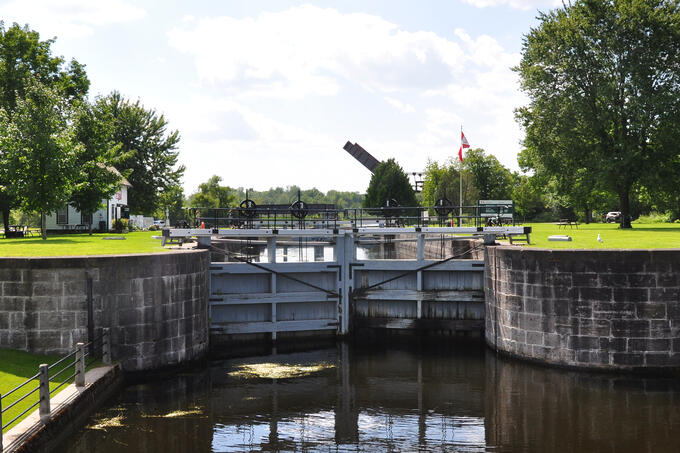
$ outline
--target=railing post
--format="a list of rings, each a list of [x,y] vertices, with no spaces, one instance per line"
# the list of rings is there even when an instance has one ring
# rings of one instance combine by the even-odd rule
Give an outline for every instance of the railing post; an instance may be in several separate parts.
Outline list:
[[[276,261],[276,236],[272,236],[267,238],[267,244],[268,262],[271,263],[275,263]]]
[[[2,395],[0,392],[0,452],[4,451],[3,450],[3,439],[2,428],[3,424],[2,419]]]
[[[50,401],[49,378],[49,369],[47,364],[41,364],[39,367],[39,413],[41,421],[46,424],[50,417]]]
[[[111,365],[112,361],[111,356],[110,328],[102,328],[102,361],[107,365]]]
[[[75,383],[76,387],[85,387],[85,352],[84,343],[80,342],[76,345],[75,368]]]

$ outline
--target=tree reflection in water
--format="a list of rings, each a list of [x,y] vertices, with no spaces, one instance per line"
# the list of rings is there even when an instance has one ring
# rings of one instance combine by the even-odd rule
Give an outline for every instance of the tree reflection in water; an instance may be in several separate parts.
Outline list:
[[[166,453],[179,452],[282,451],[454,451],[479,452],[680,451],[680,382],[667,379],[646,379],[552,369],[498,358],[479,344],[447,347],[428,345],[410,348],[396,346],[363,348],[340,343],[336,348],[287,354],[214,361],[208,368],[126,388],[112,406],[94,415],[89,425],[75,436],[63,451],[84,452],[152,451]],[[97,423],[117,416],[120,424],[92,430]],[[238,374],[243,370],[278,370],[273,374]]]

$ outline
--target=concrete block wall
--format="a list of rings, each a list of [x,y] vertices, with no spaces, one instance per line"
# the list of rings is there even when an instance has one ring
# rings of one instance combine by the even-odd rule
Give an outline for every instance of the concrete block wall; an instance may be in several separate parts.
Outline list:
[[[112,352],[114,359],[119,360],[126,371],[137,371],[161,368],[201,358],[208,351],[208,331],[209,255],[207,251],[182,251],[161,254],[83,257],[28,258],[0,258],[0,347],[17,349],[37,353],[64,354],[71,351],[78,341],[87,341],[88,321],[88,280],[91,280],[94,329],[111,328]]]
[[[487,248],[485,260],[486,327],[485,335],[488,345],[509,354],[552,364],[591,368],[618,369],[680,368],[680,250],[547,250],[500,246]]]

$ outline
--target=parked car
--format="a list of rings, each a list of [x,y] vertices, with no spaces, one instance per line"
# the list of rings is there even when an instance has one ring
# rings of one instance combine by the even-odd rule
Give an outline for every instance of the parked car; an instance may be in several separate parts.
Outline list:
[[[605,221],[608,223],[619,222],[621,218],[621,214],[623,214],[619,211],[611,211],[613,212],[608,212],[605,217]]]
[[[155,220],[154,223],[159,229],[165,227],[165,221],[163,220]]]

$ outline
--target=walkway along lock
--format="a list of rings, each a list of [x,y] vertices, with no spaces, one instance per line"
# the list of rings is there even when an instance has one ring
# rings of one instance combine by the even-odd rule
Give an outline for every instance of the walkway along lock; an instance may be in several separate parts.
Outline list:
[[[41,422],[46,423],[52,415],[51,398],[61,387],[68,384],[72,379],[76,386],[82,388],[86,386],[85,375],[86,368],[100,357],[105,364],[111,364],[110,350],[111,350],[109,329],[104,327],[100,336],[87,343],[77,343],[76,349],[53,364],[40,364],[38,372],[5,394],[0,396],[0,452],[3,451],[2,430],[16,423],[37,406]],[[37,392],[37,400],[10,420],[5,422],[4,415],[11,409],[32,396]],[[8,398],[37,380],[37,387],[31,388],[8,404]],[[62,376],[59,384],[50,389],[50,383],[54,383],[59,376]],[[73,373],[67,376],[61,375],[73,369]]]

